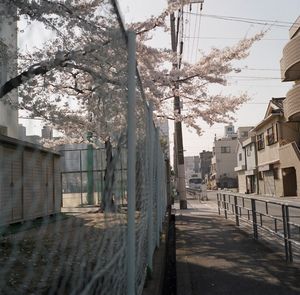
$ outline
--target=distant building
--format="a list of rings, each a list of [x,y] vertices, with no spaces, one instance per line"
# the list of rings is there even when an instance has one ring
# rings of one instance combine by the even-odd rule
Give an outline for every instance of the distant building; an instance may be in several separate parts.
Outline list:
[[[234,169],[235,172],[237,172],[238,178],[238,188],[240,193],[247,193],[247,187],[245,174],[247,169],[246,160],[246,156],[245,151],[243,145],[244,141],[248,138],[249,132],[249,131],[255,127],[251,126],[248,126],[246,127],[239,127],[237,133],[238,139],[236,151],[237,161],[237,165]]]
[[[8,17],[6,13],[2,13],[1,17],[0,28],[0,87],[8,80],[13,77],[17,74],[17,23],[16,18],[12,17]],[[5,104],[0,101],[0,134],[5,135],[11,137],[18,138],[18,111],[12,108],[9,104]],[[14,103],[18,101],[17,91],[10,91],[9,96],[10,100]],[[6,7],[2,7],[5,5],[0,3],[0,10],[6,11]]]
[[[53,128],[47,125],[45,125],[42,130],[41,133],[42,131],[42,138],[45,139],[53,139]]]
[[[224,137],[228,138],[232,137],[236,137],[238,135],[235,133],[235,129],[232,123],[229,123],[231,124],[225,126],[224,129]]]
[[[186,156],[185,158],[184,156],[185,169],[185,173],[186,181],[190,178],[192,174],[199,173],[199,163],[200,161],[199,156]]]
[[[210,180],[212,188],[233,188],[237,187],[237,175],[234,169],[237,166],[236,149],[238,141],[237,139],[237,135],[234,130],[234,125],[230,124],[225,127],[224,137],[218,139],[215,137],[213,148],[213,153],[211,171],[211,176]]]
[[[246,191],[244,192],[251,193],[249,194],[254,193],[258,194],[259,192],[258,180],[257,165],[257,160],[256,141],[255,136],[250,135],[252,136],[249,137],[242,143],[245,156],[245,171]]]
[[[211,163],[213,155],[211,151],[207,151],[203,150],[199,155],[199,172],[203,180],[208,178],[209,175],[211,170]]]

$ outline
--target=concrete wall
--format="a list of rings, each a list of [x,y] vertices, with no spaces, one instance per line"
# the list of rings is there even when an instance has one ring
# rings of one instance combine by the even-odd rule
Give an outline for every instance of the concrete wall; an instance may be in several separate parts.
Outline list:
[[[27,143],[9,138],[4,136],[0,136],[0,225],[4,225],[16,222],[33,219],[37,217],[41,217],[60,212],[61,204],[61,183],[59,155],[48,150],[41,149]]]
[[[238,189],[239,193],[246,193],[247,190],[246,185],[246,180],[245,171],[243,170],[239,171],[238,172]]]
[[[3,80],[7,80],[15,76],[17,72],[17,24],[16,20],[11,17],[7,17],[7,9],[0,4],[0,12],[1,17],[0,24],[0,72],[1,78],[0,80],[3,84]],[[7,135],[11,137],[18,138],[18,111],[13,109],[8,105],[0,102],[0,126],[7,127]],[[17,101],[17,91],[12,91],[9,95],[10,99],[15,102]]]
[[[246,161],[246,166],[247,170],[255,169],[256,167],[256,149],[255,142],[251,143],[245,147]]]
[[[235,173],[234,169],[237,165],[236,150],[237,143],[237,139],[225,138],[223,138],[220,140],[215,141],[215,153],[216,163],[217,179],[221,177],[222,175],[226,174],[226,176],[232,178],[236,178],[237,176],[236,171]],[[222,147],[229,147],[230,149],[230,153],[222,153]]]
[[[236,154],[237,158],[237,167],[240,167],[245,165],[245,153],[243,149],[242,145],[239,141],[238,143],[237,152]],[[241,155],[241,160],[240,158]]]

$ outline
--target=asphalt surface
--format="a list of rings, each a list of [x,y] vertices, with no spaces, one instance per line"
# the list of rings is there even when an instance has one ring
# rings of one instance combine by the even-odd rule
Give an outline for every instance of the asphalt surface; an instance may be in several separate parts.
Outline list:
[[[176,217],[176,258],[177,280],[177,295],[292,295],[300,295],[300,264],[287,265],[283,256],[261,242],[253,240],[250,234],[236,227],[233,221],[225,220],[223,216],[218,216],[216,204],[213,196],[209,196],[209,201],[200,202],[196,200],[188,199],[188,210],[178,210],[178,203],[174,205]]]

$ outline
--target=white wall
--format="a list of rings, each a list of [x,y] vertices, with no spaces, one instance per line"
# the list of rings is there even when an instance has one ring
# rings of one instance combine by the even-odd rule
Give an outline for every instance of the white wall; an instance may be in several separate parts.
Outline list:
[[[245,165],[245,153],[241,143],[239,142],[238,141],[237,155],[236,153],[237,159],[237,167],[241,167],[241,166]],[[240,156],[241,154],[241,158],[240,160]]]
[[[236,150],[237,143],[237,139],[226,138],[222,138],[222,139],[215,141],[216,168],[217,174],[216,178],[218,178],[223,175],[226,174],[227,177],[234,178],[238,176],[234,170],[234,169],[237,165]],[[222,147],[230,147],[230,153],[222,153]]]
[[[256,168],[256,144],[255,142],[251,142],[244,147],[246,160],[246,166],[247,170],[252,170]]]

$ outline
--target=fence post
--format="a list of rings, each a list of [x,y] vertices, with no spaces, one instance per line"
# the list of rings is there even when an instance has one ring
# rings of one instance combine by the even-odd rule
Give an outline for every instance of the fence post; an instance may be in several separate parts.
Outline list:
[[[153,104],[151,101],[149,104],[148,120],[149,128],[149,184],[149,195],[147,211],[148,233],[147,240],[148,244],[147,263],[148,267],[151,271],[153,267],[152,263],[153,245],[153,196],[154,188],[153,190],[154,180],[154,162],[154,129],[152,117],[153,117]]]
[[[127,241],[127,295],[135,295],[136,270],[135,249],[136,236],[135,229],[135,216],[136,194],[136,122],[136,36],[134,32],[130,31],[128,33],[128,111],[127,115],[128,127],[128,136],[127,151],[128,155],[127,162],[128,160],[127,174],[128,214]]]
[[[81,205],[83,205],[83,185],[82,170],[82,155],[81,150],[79,150],[80,162],[80,193]]]
[[[227,195],[223,194],[223,205],[225,218],[227,219],[227,209],[226,200],[226,196]]]
[[[289,217],[288,206],[282,204],[282,215],[283,221],[284,239],[286,262],[291,262],[293,261],[292,252],[292,246],[290,240],[290,234]]]
[[[256,211],[256,204],[255,199],[251,199],[252,216],[253,229],[254,239],[257,240],[258,238],[257,220]]]
[[[291,235],[289,219],[289,206],[286,205],[285,207],[286,209],[286,221],[287,231],[288,245],[289,261],[289,262],[293,262],[293,254],[292,250]]]
[[[157,170],[156,189],[156,201],[157,199],[156,206],[156,220],[156,247],[159,247],[160,243],[160,219],[161,199],[161,176],[162,178],[161,171],[161,163],[160,150],[161,152],[160,145],[159,134],[159,130],[158,126],[155,130],[155,140],[157,147],[156,161],[157,163]]]
[[[217,198],[218,210],[218,214],[221,215],[221,208],[220,210],[221,202],[221,198],[219,193],[217,193]]]
[[[234,199],[235,212],[236,224],[238,226],[239,226],[239,222],[238,207],[237,201],[237,197],[235,194]]]

